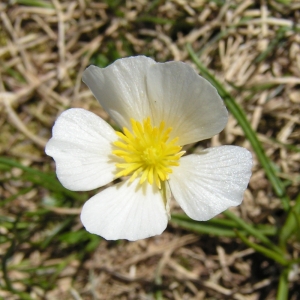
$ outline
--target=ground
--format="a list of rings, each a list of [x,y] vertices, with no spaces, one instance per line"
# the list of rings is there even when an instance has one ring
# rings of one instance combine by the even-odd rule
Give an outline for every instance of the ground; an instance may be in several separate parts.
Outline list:
[[[300,299],[299,242],[300,184],[300,45],[300,5],[298,1],[280,0],[261,1],[181,0],[159,1],[134,0],[130,1],[114,0],[100,1],[78,0],[65,1],[53,0],[16,0],[1,2],[0,7],[0,202],[0,254],[1,258],[0,283],[0,299],[208,299],[267,300]],[[191,146],[189,150],[225,144],[244,146],[252,152],[254,161],[253,174],[242,205],[206,223],[193,222],[186,218],[174,200],[171,205],[173,217],[163,235],[135,242],[121,241],[107,241],[84,231],[79,218],[80,210],[84,202],[97,191],[77,193],[64,189],[55,177],[55,163],[44,152],[54,122],[61,112],[74,106],[88,109],[113,124],[81,79],[87,65],[94,64],[104,67],[121,57],[143,54],[161,62],[179,60],[188,63],[215,85],[230,111],[228,125],[219,135]]]

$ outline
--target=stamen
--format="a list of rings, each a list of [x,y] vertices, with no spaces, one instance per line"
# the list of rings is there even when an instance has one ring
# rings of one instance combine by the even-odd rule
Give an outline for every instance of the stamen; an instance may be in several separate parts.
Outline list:
[[[115,155],[123,159],[124,163],[117,163],[116,167],[122,170],[117,173],[116,177],[126,176],[131,175],[130,182],[134,181],[139,175],[141,184],[146,181],[150,184],[155,184],[160,190],[162,185],[161,182],[169,179],[169,174],[173,172],[173,167],[179,166],[179,159],[186,151],[181,151],[182,147],[177,145],[178,137],[171,140],[169,138],[172,128],[170,127],[165,130],[165,122],[162,121],[158,127],[152,127],[150,118],[148,117],[141,122],[131,119],[132,132],[128,128],[123,128],[124,133],[116,132],[120,140],[115,141],[113,144],[116,148],[111,152]]]

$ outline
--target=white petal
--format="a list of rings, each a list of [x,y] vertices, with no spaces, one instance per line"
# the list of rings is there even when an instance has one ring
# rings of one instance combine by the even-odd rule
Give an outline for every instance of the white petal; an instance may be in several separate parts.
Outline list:
[[[183,145],[209,138],[223,130],[227,122],[228,114],[222,100],[218,94],[216,89],[206,80],[200,76],[187,64],[180,62],[170,62],[166,63],[159,63],[152,66],[148,69],[147,76],[147,86],[149,99],[151,103],[152,115],[155,121],[154,122],[157,126],[163,119],[168,127],[172,127],[171,138],[179,137],[179,144]]]
[[[138,179],[130,183],[127,181],[120,183],[106,189],[93,197],[84,204],[81,215],[81,220],[87,231],[101,236],[108,240],[127,239],[132,241],[150,237],[156,235],[161,234],[167,226],[168,218],[161,192],[156,187],[146,183],[140,185]]]
[[[64,187],[74,191],[87,191],[105,185],[113,180],[116,169],[115,164],[110,158],[112,151],[112,142],[116,140],[117,136],[111,126],[99,117],[92,113],[83,109],[69,109],[61,114],[55,123],[53,130],[53,136],[47,144],[45,150],[48,155],[53,157],[56,163],[56,170],[57,176]]]
[[[105,68],[101,68],[94,66],[90,66],[84,71],[83,80],[91,90],[102,106],[117,123],[122,127],[131,128],[130,122],[130,118],[135,118],[138,122],[150,116],[149,102],[147,96],[145,77],[147,69],[156,62],[153,60],[144,56],[138,56],[136,57],[132,57],[120,59],[109,66]]]
[[[248,184],[251,174],[252,160],[252,156],[250,152],[242,147],[232,146],[222,146],[220,147],[210,148],[198,154],[189,155],[181,159],[180,166],[173,169],[174,173],[170,175],[170,187],[175,199],[190,218],[200,221],[206,221],[230,207],[239,205],[243,199],[243,194]]]

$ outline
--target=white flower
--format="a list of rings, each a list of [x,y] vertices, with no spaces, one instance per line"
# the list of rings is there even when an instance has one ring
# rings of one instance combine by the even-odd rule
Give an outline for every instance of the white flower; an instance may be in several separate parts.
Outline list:
[[[209,138],[223,130],[227,122],[227,111],[215,88],[207,81],[201,77],[187,64],[180,62],[157,63],[152,59],[142,56],[118,59],[111,65],[102,69],[95,66],[88,67],[83,74],[83,79],[105,110],[123,130],[123,133],[115,131],[112,127],[99,117],[83,109],[70,109],[62,113],[53,127],[53,135],[46,147],[46,153],[55,159],[58,179],[65,187],[74,191],[85,191],[101,187],[120,177],[129,176],[126,180],[109,187],[94,196],[84,204],[81,215],[82,223],[89,232],[97,234],[109,240],[122,239],[135,240],[161,234],[167,226],[169,213],[168,208],[171,194],[190,218],[204,222],[228,208],[240,204],[251,175],[252,157],[248,150],[235,146],[224,146],[207,149],[198,154],[183,156],[182,146]]]

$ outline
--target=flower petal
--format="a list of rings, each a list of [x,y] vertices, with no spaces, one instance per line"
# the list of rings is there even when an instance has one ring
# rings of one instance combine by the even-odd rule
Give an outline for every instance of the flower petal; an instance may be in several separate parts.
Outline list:
[[[46,154],[53,157],[56,163],[56,170],[57,176],[64,187],[74,191],[87,191],[104,185],[110,182],[114,179],[114,173],[116,169],[115,163],[110,160],[110,156],[112,152],[112,142],[118,138],[115,132],[106,122],[96,115],[86,110],[85,109],[70,109],[62,113],[57,120],[53,128],[53,136],[47,144],[45,150]]]
[[[131,128],[130,122],[130,118],[134,118],[140,122],[145,118],[150,116],[150,111],[146,88],[145,77],[147,69],[156,62],[153,60],[144,56],[139,56],[133,57],[119,59],[109,66],[105,68],[101,68],[94,66],[90,66],[83,72],[83,80],[91,90],[102,106],[117,123],[122,127]]]
[[[157,63],[149,68],[147,74],[147,89],[155,125],[159,125],[160,121],[165,121],[167,127],[173,127],[170,138],[179,137],[178,144],[183,145],[209,138],[223,130],[227,122],[228,116],[227,110],[216,89],[206,80],[197,74],[193,68],[186,64],[181,62],[169,62],[165,63]]]
[[[159,190],[153,185],[146,183],[140,185],[138,179],[131,183],[127,181],[120,183],[106,189],[93,197],[84,204],[81,215],[81,220],[87,231],[101,236],[108,240],[127,239],[132,241],[150,237],[156,235],[161,234],[167,226],[168,218],[163,198]]]
[[[242,147],[232,146],[222,146],[220,147],[210,148],[198,154],[189,155],[181,159],[180,166],[173,169],[174,173],[170,175],[170,187],[175,199],[190,218],[200,221],[205,221],[215,216],[230,207],[239,205],[242,201],[244,192],[248,184],[251,174],[252,160],[252,156],[250,152]]]

